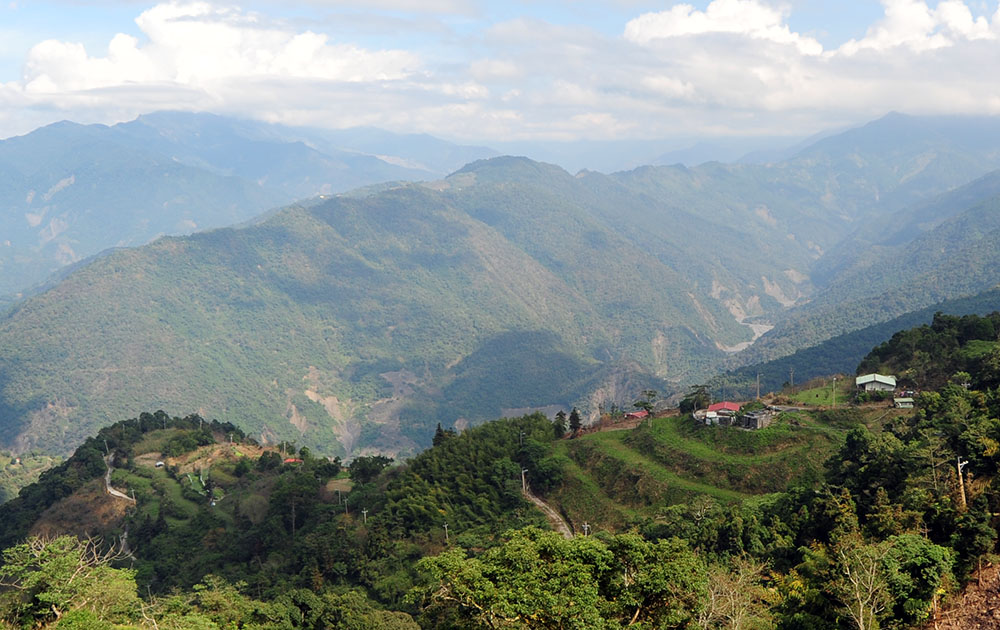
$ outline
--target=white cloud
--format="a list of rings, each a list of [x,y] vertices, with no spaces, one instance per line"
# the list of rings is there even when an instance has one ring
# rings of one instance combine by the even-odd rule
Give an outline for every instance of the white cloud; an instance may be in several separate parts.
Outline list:
[[[22,80],[0,84],[0,130],[17,129],[66,117],[82,122],[113,122],[156,109],[206,110],[286,123],[331,126],[373,125],[400,131],[417,131],[480,142],[493,140],[640,137],[704,134],[811,133],[825,126],[860,122],[894,110],[916,113],[1000,113],[1000,85],[985,73],[1000,65],[1000,13],[982,17],[961,0],[943,0],[932,7],[920,0],[884,0],[884,16],[869,26],[864,37],[827,50],[811,36],[791,29],[788,5],[780,0],[713,0],[701,11],[688,3],[622,20],[615,36],[574,23],[553,23],[528,15],[496,23],[424,13],[419,34],[407,30],[408,18],[394,16],[391,28],[373,27],[385,14],[351,12],[298,22],[248,10],[201,1],[161,3],[139,14],[136,33],[109,36],[106,51],[88,50],[74,41],[47,40],[33,45],[27,55]],[[380,0],[382,8],[405,11],[411,0]],[[438,0],[438,7],[474,7],[464,0]],[[340,5],[337,1],[314,0],[313,5]]]
[[[642,90],[644,101],[659,101],[661,108],[682,108],[689,120],[707,121],[694,108],[710,109],[730,134],[744,128],[750,120],[770,129],[791,128],[800,121],[836,118],[858,121],[878,116],[892,109],[917,113],[999,113],[1000,85],[984,77],[983,72],[1000,62],[1000,9],[991,19],[976,16],[962,0],[944,0],[932,9],[922,0],[884,0],[884,17],[869,28],[865,37],[826,51],[813,39],[793,31],[786,23],[787,14],[762,0],[713,0],[703,12],[683,3],[661,12],[644,14],[626,23],[622,38],[639,45],[648,57],[634,56],[635,90]]]
[[[995,15],[993,25],[984,17],[974,18],[970,9],[962,0],[944,0],[933,10],[922,0],[883,0],[885,18],[869,29],[864,38],[859,41],[850,40],[837,51],[844,54],[853,54],[862,49],[885,51],[899,47],[906,47],[916,52],[923,52],[952,46],[962,41],[995,40],[1000,20]]]
[[[815,39],[792,32],[784,21],[784,13],[756,0],[713,0],[704,11],[699,11],[689,4],[677,4],[667,11],[644,14],[628,22],[624,33],[626,38],[639,44],[648,44],[656,40],[713,33],[727,33],[794,46],[803,54],[820,54],[823,46]]]
[[[366,50],[350,44],[331,43],[326,35],[309,31],[298,33],[277,26],[264,24],[256,16],[234,9],[198,2],[160,4],[142,13],[135,21],[149,41],[141,45],[135,37],[119,33],[110,42],[106,56],[90,56],[81,44],[51,40],[36,44],[29,53],[25,69],[25,90],[29,93],[70,92],[136,84],[174,84],[211,90],[215,83],[260,77],[308,78],[316,80],[354,82],[396,80],[409,76],[421,66],[415,54],[400,50]]]
[[[479,59],[471,63],[469,69],[472,76],[478,80],[501,79],[508,80],[523,77],[525,73],[518,65],[509,61],[494,59]]]

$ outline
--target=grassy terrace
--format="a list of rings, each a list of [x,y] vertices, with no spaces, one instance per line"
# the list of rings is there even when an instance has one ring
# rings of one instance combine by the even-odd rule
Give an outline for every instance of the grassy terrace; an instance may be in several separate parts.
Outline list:
[[[562,486],[549,497],[579,529],[584,520],[611,528],[621,528],[633,522],[655,517],[658,511],[667,505],[688,502],[698,496],[708,496],[722,503],[731,503],[770,493],[783,491],[792,483],[810,483],[822,476],[824,463],[840,446],[848,429],[860,423],[873,423],[868,413],[838,408],[834,411],[782,413],[771,427],[757,431],[700,425],[688,416],[655,418],[651,427],[644,425],[634,430],[599,432],[555,443],[556,453],[567,458]]]

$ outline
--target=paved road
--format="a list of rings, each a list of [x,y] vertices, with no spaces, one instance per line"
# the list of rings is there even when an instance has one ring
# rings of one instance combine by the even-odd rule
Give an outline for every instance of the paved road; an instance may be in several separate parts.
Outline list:
[[[573,534],[568,525],[558,512],[542,500],[530,492],[530,490],[524,490],[523,493],[526,498],[540,509],[546,516],[553,528],[560,533],[567,539],[573,538]]]
[[[111,486],[110,479],[113,469],[114,457],[112,453],[106,456],[105,461],[107,466],[107,470],[105,476],[105,484],[106,492],[111,495],[135,503],[135,499],[120,491],[115,489]]]

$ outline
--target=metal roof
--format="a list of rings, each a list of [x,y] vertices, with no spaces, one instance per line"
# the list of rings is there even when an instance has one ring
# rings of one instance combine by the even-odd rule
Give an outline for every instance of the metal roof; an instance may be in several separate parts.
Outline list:
[[[860,386],[872,382],[877,382],[896,387],[896,378],[893,376],[875,374],[874,373],[856,377],[856,386]]]

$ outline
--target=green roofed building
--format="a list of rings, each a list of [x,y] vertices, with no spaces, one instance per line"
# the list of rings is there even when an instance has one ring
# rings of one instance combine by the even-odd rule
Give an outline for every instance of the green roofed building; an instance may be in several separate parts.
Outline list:
[[[857,387],[866,391],[894,391],[896,387],[896,378],[893,376],[882,375],[874,373],[856,377],[856,384]]]

